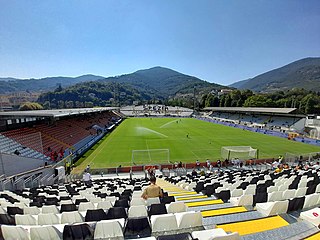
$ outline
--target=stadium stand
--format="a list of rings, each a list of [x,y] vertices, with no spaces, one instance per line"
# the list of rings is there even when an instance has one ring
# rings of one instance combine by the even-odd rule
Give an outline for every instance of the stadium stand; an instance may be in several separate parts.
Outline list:
[[[3,211],[0,217],[2,223],[1,228],[3,239],[17,238],[26,239],[37,239],[41,231],[46,236],[54,236],[56,240],[67,236],[73,239],[77,233],[80,238],[106,239],[148,238],[167,239],[177,238],[186,239],[274,239],[274,235],[279,239],[302,238],[311,237],[319,231],[318,226],[320,222],[318,218],[320,214],[317,207],[320,203],[320,172],[314,169],[302,170],[287,169],[279,173],[275,173],[267,170],[263,171],[229,168],[222,171],[218,174],[208,174],[204,176],[193,176],[189,174],[181,176],[158,177],[157,182],[162,189],[169,203],[161,203],[160,199],[147,208],[147,202],[140,197],[143,189],[149,185],[147,178],[95,178],[90,188],[81,181],[76,181],[60,185],[56,184],[52,185],[16,191],[4,191],[0,193],[0,203]],[[187,183],[195,183],[195,191],[189,191]],[[30,206],[35,202],[43,202],[42,206]],[[42,230],[38,226],[53,225]],[[234,201],[232,199],[244,197],[244,200]],[[209,191],[213,192],[211,196],[205,195]],[[140,190],[133,190],[138,186]]]
[[[67,116],[63,119],[55,119],[53,122],[49,120],[37,122],[33,122],[29,127],[18,127],[17,129],[2,131],[0,137],[1,146],[0,148],[1,152],[29,157],[55,161],[61,159],[71,151],[76,151],[78,143],[85,139],[88,141],[106,130],[119,120],[119,116],[110,111],[96,113],[75,115]]]

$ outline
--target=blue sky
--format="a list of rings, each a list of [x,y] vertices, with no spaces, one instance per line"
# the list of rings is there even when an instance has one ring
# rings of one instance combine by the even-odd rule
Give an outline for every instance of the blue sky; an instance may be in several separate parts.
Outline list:
[[[114,76],[156,66],[167,67],[208,81],[227,85],[236,81],[246,79],[305,57],[320,57],[320,1],[272,0],[265,1],[253,0],[193,0],[133,0],[122,1],[118,0],[88,1],[76,0],[0,0],[0,77],[37,78],[51,76],[77,76],[88,73],[105,76]]]

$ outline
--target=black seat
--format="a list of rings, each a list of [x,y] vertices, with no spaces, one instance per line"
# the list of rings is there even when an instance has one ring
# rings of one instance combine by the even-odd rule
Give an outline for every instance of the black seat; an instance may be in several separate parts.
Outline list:
[[[93,230],[89,225],[85,223],[86,224],[69,225],[65,225],[63,231],[63,240],[82,240],[93,239]]]
[[[106,220],[108,219],[108,217],[106,213],[103,209],[95,209],[93,210],[88,210],[86,211],[85,220],[87,222],[95,221]]]
[[[287,212],[291,212],[301,210],[303,207],[305,199],[305,197],[299,197],[297,198],[291,199],[290,198],[288,207]]]
[[[35,201],[34,201],[29,204],[30,208],[32,206],[42,207],[43,205],[43,203]]]
[[[317,186],[317,184],[312,184],[314,185],[310,185],[307,190],[306,195],[309,195],[315,193]]]
[[[62,204],[60,209],[60,213],[65,212],[77,211],[77,208],[75,204]]]
[[[7,207],[7,212],[9,215],[24,214],[23,211],[24,210],[18,207],[10,206]]]
[[[98,193],[97,196],[101,198],[106,198],[107,197],[107,193]]]
[[[204,188],[204,182],[198,182],[195,188],[194,189],[197,193],[201,192]]]
[[[127,238],[133,238],[150,237],[151,235],[151,228],[150,223],[148,217],[144,217],[140,218],[130,218],[126,220],[124,231],[124,237]]]
[[[84,198],[85,199],[76,199],[75,204],[76,205],[78,205],[82,202],[88,202],[88,200]]]
[[[0,214],[0,225],[15,225],[15,219],[14,217],[9,215],[10,214]]]
[[[120,207],[129,208],[129,204],[128,200],[124,199],[120,200],[116,200],[114,206],[115,207]]]
[[[48,200],[43,204],[46,205],[53,205],[57,206],[60,204],[58,202],[53,200],[53,201]]]
[[[127,212],[125,208],[121,207],[113,207],[109,209],[107,213],[107,219],[112,219],[125,218],[126,220],[127,216]]]
[[[193,239],[190,233],[181,233],[177,234],[167,235],[158,236],[157,239],[158,240],[193,240]]]
[[[231,197],[230,190],[225,190],[221,191],[218,193],[213,194],[218,198],[216,199],[220,199],[224,201],[222,202],[226,202],[225,203],[229,201],[230,197]]]
[[[153,215],[166,214],[167,214],[167,210],[165,204],[161,203],[157,204],[153,204],[151,205],[149,210],[148,213],[149,217]]]
[[[172,202],[175,202],[175,197],[173,196],[164,196],[164,197],[160,199],[161,203],[168,204]]]
[[[120,193],[118,192],[112,192],[112,194],[111,192],[109,196],[114,196],[119,198],[120,197]]]
[[[257,194],[253,196],[253,206],[257,205],[256,204],[256,203],[260,203],[267,202],[268,198],[268,193],[266,192],[262,193],[264,192],[258,192]]]
[[[119,200],[125,200],[130,201],[131,200],[131,196],[129,195],[121,195],[119,198]]]
[[[60,196],[60,201],[63,200],[70,200],[72,199],[68,196]]]

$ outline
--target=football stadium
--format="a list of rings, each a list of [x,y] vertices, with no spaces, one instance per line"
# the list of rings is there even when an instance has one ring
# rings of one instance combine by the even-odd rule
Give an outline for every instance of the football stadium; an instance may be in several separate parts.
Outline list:
[[[66,1],[40,0],[17,1],[1,0],[0,5],[0,240],[281,240],[320,240],[320,0],[299,1],[287,0],[276,1],[166,0],[70,0]]]
[[[198,114],[187,108],[152,104],[138,106],[27,111],[11,112],[0,112],[1,131],[0,136],[1,177],[0,214],[2,239],[215,239],[320,239],[319,225],[320,183],[319,175],[320,141],[302,134],[305,128],[310,129],[318,121],[295,113],[295,108],[207,108]],[[159,186],[161,190],[155,196],[145,197],[150,186]]]

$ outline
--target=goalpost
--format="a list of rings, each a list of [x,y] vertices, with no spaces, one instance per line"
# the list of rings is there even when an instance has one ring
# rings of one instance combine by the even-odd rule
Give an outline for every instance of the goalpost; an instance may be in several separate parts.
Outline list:
[[[231,160],[229,159],[237,158],[241,160],[245,160],[255,158],[257,158],[258,150],[259,149],[255,149],[250,146],[225,146],[221,148],[221,156],[223,160],[226,159]]]
[[[303,153],[301,154],[291,153],[287,152],[285,155],[285,162],[288,163],[292,164],[296,164],[300,161],[304,161],[315,162],[319,161],[320,157],[320,152]]]
[[[132,166],[137,165],[155,164],[159,164],[164,163],[162,164],[169,163],[170,163],[170,153],[169,149],[147,149],[143,150],[132,150]]]

